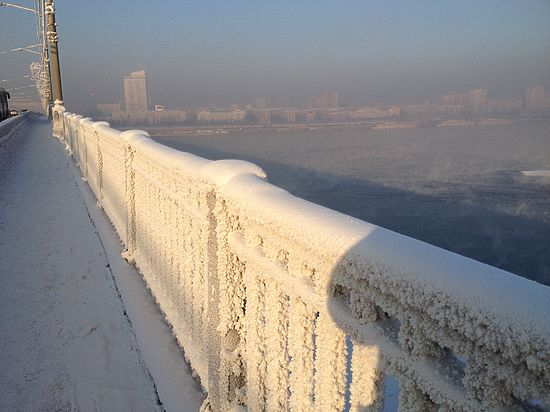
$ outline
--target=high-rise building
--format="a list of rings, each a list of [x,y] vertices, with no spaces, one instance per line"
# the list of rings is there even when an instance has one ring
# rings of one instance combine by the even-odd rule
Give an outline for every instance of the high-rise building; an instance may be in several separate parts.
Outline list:
[[[545,108],[545,89],[542,87],[527,88],[526,103],[526,109],[531,110],[541,110]]]
[[[475,115],[487,113],[488,108],[488,104],[487,89],[474,89],[469,91],[468,102],[471,113]]]
[[[137,71],[132,73],[128,76],[125,76],[124,80],[125,112],[147,112],[149,107],[148,100],[148,95],[147,80],[145,75],[145,71]]]
[[[335,92],[331,93],[325,92],[318,96],[313,96],[308,99],[308,107],[313,108],[328,108],[326,107],[334,108],[339,106],[339,94]]]
[[[339,94],[336,92],[332,92],[334,93],[328,93],[327,100],[327,107],[331,107],[334,108],[339,107]]]
[[[441,101],[443,105],[466,105],[466,104],[468,100],[468,96],[463,93],[453,92],[453,93],[442,96]]]

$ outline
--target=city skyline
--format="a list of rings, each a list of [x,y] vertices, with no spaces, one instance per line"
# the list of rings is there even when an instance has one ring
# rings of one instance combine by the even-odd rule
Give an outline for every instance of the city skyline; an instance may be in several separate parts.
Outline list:
[[[376,126],[373,122],[382,122],[379,127],[407,127],[463,124],[485,119],[489,121],[491,116],[509,118],[550,117],[550,94],[547,94],[544,87],[528,87],[523,97],[495,98],[489,94],[487,88],[481,88],[451,92],[438,97],[436,101],[417,104],[404,104],[386,105],[380,104],[348,106],[340,104],[340,93],[332,91],[309,96],[306,103],[297,104],[287,98],[255,97],[253,102],[242,105],[233,103],[229,106],[204,106],[170,107],[160,102],[151,103],[148,97],[149,91],[146,72],[141,69],[123,77],[124,91],[123,99],[117,103],[100,103],[84,115],[102,118],[118,125],[173,126],[208,125],[214,123],[220,124],[265,125],[327,123],[347,125],[367,123]],[[396,121],[403,122],[398,125],[391,123]]]
[[[166,1],[160,6],[140,0],[127,4],[100,0],[92,3],[57,0],[61,63],[66,102],[69,108],[82,112],[100,102],[117,102],[122,89],[119,78],[136,69],[147,70],[152,102],[162,102],[168,106],[194,106],[251,102],[258,96],[306,102],[309,97],[328,91],[337,91],[344,105],[425,101],[453,90],[487,89],[490,95],[500,98],[522,95],[527,87],[538,86],[550,88],[550,3],[545,1],[427,2],[388,1],[381,4],[374,2],[295,2],[259,3],[241,1],[228,3],[188,2]],[[7,29],[0,42],[1,51],[33,42],[33,16],[6,8],[0,15],[0,24]],[[25,70],[32,57],[21,52],[1,58],[0,69],[3,78],[12,78]]]
[[[95,108],[102,112],[108,112],[119,111],[131,113],[137,113],[151,111],[163,111],[167,108],[179,110],[183,108],[203,110],[207,108],[216,109],[252,109],[261,110],[273,108],[287,108],[334,109],[346,107],[389,106],[395,105],[400,106],[409,104],[418,105],[426,104],[448,106],[461,106],[473,114],[502,113],[517,111],[524,109],[550,111],[550,94],[545,92],[545,88],[538,85],[527,87],[523,94],[518,96],[496,97],[489,94],[487,88],[480,88],[457,91],[447,91],[445,94],[428,99],[424,102],[398,102],[386,103],[376,102],[360,105],[341,104],[341,96],[339,92],[333,91],[325,91],[316,95],[307,96],[306,101],[293,101],[287,96],[276,98],[269,96],[258,96],[248,102],[234,102],[224,105],[209,104],[196,106],[180,104],[174,106],[166,105],[163,101],[151,102],[149,98],[150,91],[145,70],[131,72],[123,77],[123,97],[117,102],[102,102],[97,104]]]

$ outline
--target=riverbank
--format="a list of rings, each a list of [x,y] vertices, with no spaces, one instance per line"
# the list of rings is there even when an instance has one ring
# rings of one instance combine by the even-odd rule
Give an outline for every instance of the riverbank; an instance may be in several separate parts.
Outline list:
[[[137,126],[119,127],[120,130],[126,130],[140,128],[144,129],[153,136],[173,136],[196,135],[204,135],[208,136],[241,133],[269,133],[302,132],[323,130],[368,129],[374,130],[395,129],[429,128],[440,127],[473,126],[510,124],[527,121],[527,119],[506,119],[498,118],[490,119],[466,120],[415,121],[372,121],[350,122],[326,123],[291,124],[248,125],[244,124],[203,125],[183,126],[155,126],[151,127],[147,126],[141,127]]]

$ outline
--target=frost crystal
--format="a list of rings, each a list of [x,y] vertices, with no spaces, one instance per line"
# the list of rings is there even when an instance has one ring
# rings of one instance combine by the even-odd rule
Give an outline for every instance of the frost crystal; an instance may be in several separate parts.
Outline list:
[[[247,406],[250,410],[373,410],[383,404],[384,375],[392,375],[400,382],[399,408],[415,410],[492,410],[518,406],[537,400],[538,404],[550,406],[550,288],[307,202],[265,182],[265,173],[255,165],[237,160],[211,161],[159,145],[141,131],[118,132],[108,125],[65,112],[62,138],[127,249],[123,256],[139,268],[208,394],[208,408],[219,411]]]

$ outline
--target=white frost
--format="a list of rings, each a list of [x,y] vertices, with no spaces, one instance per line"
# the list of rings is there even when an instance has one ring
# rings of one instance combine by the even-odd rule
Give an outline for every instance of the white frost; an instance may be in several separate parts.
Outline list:
[[[535,398],[550,403],[550,288],[305,201],[267,183],[264,172],[252,163],[230,160],[214,162],[162,146],[139,131],[121,133],[75,115],[65,114],[65,141],[149,285],[208,394],[208,402],[215,411],[242,405],[254,409],[332,410],[374,408],[383,401],[383,374],[395,376],[400,382],[400,407],[421,409],[488,410]],[[460,383],[438,366],[447,354],[468,360]]]

